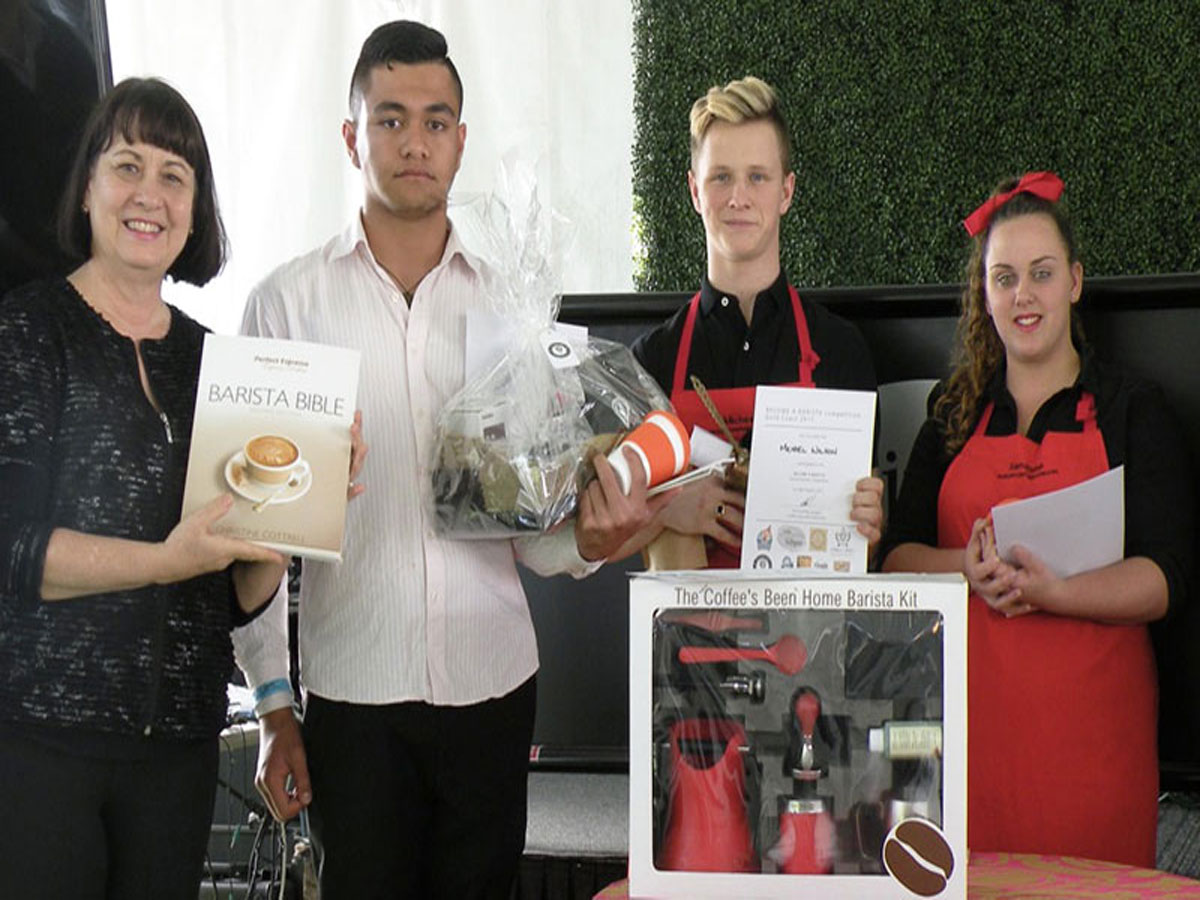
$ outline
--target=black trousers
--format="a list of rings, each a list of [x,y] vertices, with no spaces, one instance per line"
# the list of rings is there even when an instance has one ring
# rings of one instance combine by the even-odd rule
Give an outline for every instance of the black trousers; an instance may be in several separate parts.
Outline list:
[[[320,878],[321,900],[508,900],[525,843],[528,762],[536,704],[536,681],[533,677],[507,696],[464,707],[437,706],[415,702],[378,706],[333,702],[308,694],[303,729],[313,790],[310,820],[314,838],[322,854]]]
[[[212,820],[218,761],[218,740],[156,745],[145,759],[109,760],[77,756],[20,735],[0,734],[0,897],[48,900],[196,900]]]

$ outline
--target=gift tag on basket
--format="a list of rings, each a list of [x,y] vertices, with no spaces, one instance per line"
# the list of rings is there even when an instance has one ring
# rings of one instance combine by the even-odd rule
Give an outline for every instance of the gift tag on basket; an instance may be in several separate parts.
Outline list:
[[[574,368],[580,366],[580,360],[575,348],[576,344],[587,345],[588,332],[586,327],[557,322],[553,326],[542,332],[538,337],[551,365],[557,369]]]

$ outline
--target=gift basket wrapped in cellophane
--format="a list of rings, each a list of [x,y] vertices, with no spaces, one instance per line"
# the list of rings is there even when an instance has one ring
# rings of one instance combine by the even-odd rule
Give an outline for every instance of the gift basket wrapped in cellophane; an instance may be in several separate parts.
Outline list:
[[[465,223],[473,247],[483,262],[485,291],[492,319],[505,334],[503,352],[467,382],[445,407],[436,423],[433,494],[439,531],[460,538],[493,538],[548,531],[575,513],[579,494],[593,475],[591,460],[596,452],[606,453],[653,409],[669,409],[668,399],[623,344],[588,335],[582,327],[558,325],[559,281],[554,264],[556,227],[560,234],[566,225],[539,206],[531,168],[507,161],[494,194],[474,200],[469,216],[454,219]]]

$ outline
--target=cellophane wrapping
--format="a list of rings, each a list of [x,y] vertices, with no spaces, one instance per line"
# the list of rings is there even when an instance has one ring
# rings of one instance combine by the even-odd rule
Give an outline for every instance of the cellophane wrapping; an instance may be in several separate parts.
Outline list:
[[[471,237],[484,263],[485,293],[492,313],[505,323],[511,336],[501,357],[465,385],[445,406],[436,425],[432,492],[439,531],[458,538],[500,538],[551,530],[575,513],[579,494],[593,474],[591,459],[595,452],[606,452],[653,409],[670,409],[668,399],[623,344],[555,326],[560,298],[559,274],[550,261],[556,256],[555,225],[560,234],[566,225],[540,207],[531,168],[510,162],[501,172],[496,193],[477,201]]]
[[[894,822],[913,816],[942,823],[941,718],[942,651],[940,614],[933,612],[665,608],[655,616],[653,641],[654,863],[659,870],[760,873],[884,875],[883,842]]]

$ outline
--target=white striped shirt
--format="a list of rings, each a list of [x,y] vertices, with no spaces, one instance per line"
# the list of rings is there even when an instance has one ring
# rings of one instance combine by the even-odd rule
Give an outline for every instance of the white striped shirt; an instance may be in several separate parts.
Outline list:
[[[419,700],[441,705],[463,705],[505,695],[537,670],[537,642],[513,557],[540,574],[568,571],[580,578],[597,568],[580,558],[569,524],[554,535],[517,540],[447,540],[435,533],[431,480],[434,427],[439,411],[464,383],[465,314],[481,307],[479,264],[451,231],[441,262],[420,282],[410,305],[371,252],[359,216],[351,225],[320,248],[280,267],[252,291],[244,314],[243,333],[358,348],[362,355],[358,400],[369,454],[360,478],[367,491],[348,505],[342,564],[304,560],[300,595],[299,640],[303,687],[326,699],[371,704]],[[286,604],[279,596],[262,616],[233,634],[238,661],[255,689],[288,677]],[[259,704],[260,714],[283,704],[286,694]]]

